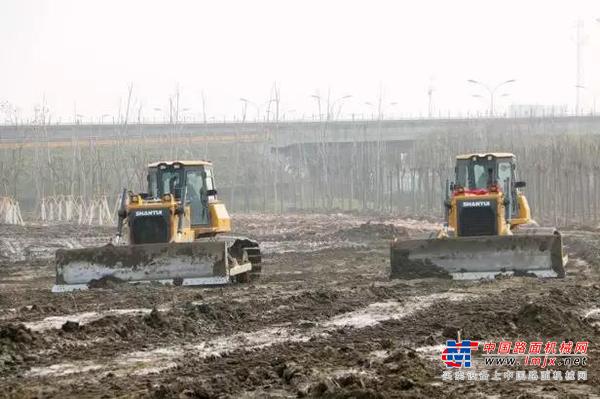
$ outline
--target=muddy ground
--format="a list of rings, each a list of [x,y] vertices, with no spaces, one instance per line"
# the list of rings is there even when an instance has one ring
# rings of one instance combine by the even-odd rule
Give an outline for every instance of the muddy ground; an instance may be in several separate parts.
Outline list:
[[[566,280],[515,277],[476,281],[429,279],[405,281],[388,279],[389,240],[395,236],[409,236],[436,228],[430,221],[342,214],[332,215],[255,215],[237,215],[236,230],[260,241],[264,251],[263,276],[257,283],[219,288],[190,288],[120,285],[82,292],[51,294],[54,273],[51,255],[57,249],[101,244],[107,242],[114,229],[73,226],[0,226],[0,396],[13,397],[293,398],[300,397],[347,398],[413,397],[418,398],[486,397],[599,397],[600,388],[600,233],[592,231],[565,231],[570,259]],[[459,331],[462,337],[483,341],[536,341],[555,340],[590,341],[586,382],[542,381],[442,381],[441,351],[446,339],[456,338]]]

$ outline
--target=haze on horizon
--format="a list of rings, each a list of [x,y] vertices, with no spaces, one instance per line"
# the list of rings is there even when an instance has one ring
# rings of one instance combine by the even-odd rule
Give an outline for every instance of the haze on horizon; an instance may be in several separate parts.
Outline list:
[[[428,115],[428,91],[431,87],[433,114],[485,113],[489,107],[485,91],[466,81],[472,79],[494,84],[515,78],[498,93],[496,111],[502,114],[510,104],[542,104],[574,108],[577,60],[576,55],[576,20],[583,20],[581,108],[585,111],[593,108],[600,90],[600,4],[594,1],[445,1],[428,0],[417,2],[371,1],[192,1],[142,1],[4,0],[0,5],[0,101],[17,106],[22,119],[33,118],[34,109],[44,102],[54,121],[72,121],[77,113],[84,122],[123,114],[128,90],[132,84],[132,112],[147,120],[165,118],[171,97],[180,92],[180,110],[189,119],[201,119],[203,94],[207,115],[216,120],[241,118],[244,97],[258,105],[263,116],[275,83],[281,94],[281,113],[290,118],[309,118],[318,112],[315,94],[340,100],[341,116],[369,116],[381,95],[385,116]],[[248,120],[256,118],[257,108],[252,104],[247,108]]]

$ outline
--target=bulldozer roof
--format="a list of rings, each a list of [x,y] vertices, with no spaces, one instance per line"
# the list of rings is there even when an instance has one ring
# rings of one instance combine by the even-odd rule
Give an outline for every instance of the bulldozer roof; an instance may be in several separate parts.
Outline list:
[[[180,163],[185,166],[199,166],[208,165],[208,166],[212,165],[212,162],[208,161],[200,160],[177,160],[173,161],[161,161],[155,162],[148,164],[148,168],[156,167],[160,164],[172,165],[175,163]]]
[[[515,157],[515,155],[511,153],[503,152],[492,152],[488,153],[473,153],[458,155],[456,157],[457,160],[464,160],[472,158],[474,156],[481,158],[491,155],[497,158],[511,158]]]

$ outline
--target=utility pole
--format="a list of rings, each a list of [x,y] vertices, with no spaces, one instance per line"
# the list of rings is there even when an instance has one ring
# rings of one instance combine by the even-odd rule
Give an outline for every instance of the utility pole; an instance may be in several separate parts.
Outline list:
[[[206,110],[206,100],[204,91],[203,89],[201,93],[202,103],[202,108],[203,122],[206,126],[207,121]]]
[[[580,91],[583,86],[582,80],[583,78],[583,64],[582,60],[583,46],[585,39],[583,36],[583,31],[584,23],[582,19],[578,19],[576,25],[576,83],[575,88],[576,92],[575,105],[575,115],[580,115],[581,93]]]
[[[432,103],[434,88],[432,84],[430,84],[428,88],[427,95],[428,93],[428,117],[431,119],[433,115],[433,101]]]
[[[322,117],[321,104],[321,96],[318,94],[315,94],[311,95],[311,97],[316,99],[317,100],[318,110],[319,121],[321,121]]]
[[[240,99],[243,105],[242,108],[242,123],[245,123],[246,119],[247,109],[248,103],[249,102],[243,99]]]

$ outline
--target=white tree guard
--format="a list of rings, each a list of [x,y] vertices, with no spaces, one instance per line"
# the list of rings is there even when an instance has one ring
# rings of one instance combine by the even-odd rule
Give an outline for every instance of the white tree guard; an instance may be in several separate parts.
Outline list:
[[[110,225],[114,224],[114,217],[109,208],[108,201],[106,196],[97,196],[89,198],[85,198],[80,196],[61,195],[57,196],[44,197],[40,202],[40,207],[39,211],[40,219],[45,222],[73,222],[78,224],[95,225]]]
[[[0,197],[0,222],[5,224],[22,225],[24,224],[21,213],[19,203],[13,199],[9,197]]]

